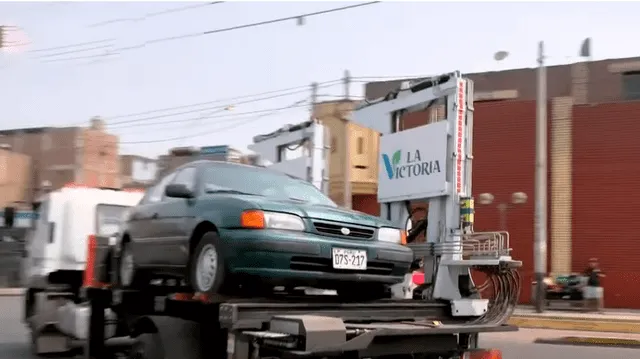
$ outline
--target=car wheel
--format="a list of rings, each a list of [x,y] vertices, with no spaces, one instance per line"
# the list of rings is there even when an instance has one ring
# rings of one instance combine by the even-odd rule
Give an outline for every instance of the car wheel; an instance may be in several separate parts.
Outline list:
[[[137,267],[135,261],[135,257],[133,253],[131,242],[125,242],[123,245],[118,262],[118,271],[117,276],[119,285],[124,288],[128,288],[132,287],[136,288],[142,285],[148,284],[148,279]]]
[[[219,294],[224,282],[226,268],[225,270],[224,260],[220,251],[219,238],[218,234],[214,232],[208,232],[203,235],[191,256],[190,265],[190,283],[193,289],[197,292],[211,294]]]

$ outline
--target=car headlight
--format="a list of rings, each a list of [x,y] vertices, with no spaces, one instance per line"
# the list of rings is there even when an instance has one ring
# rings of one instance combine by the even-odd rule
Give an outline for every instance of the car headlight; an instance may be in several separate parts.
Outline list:
[[[262,229],[278,229],[285,230],[304,231],[305,227],[303,220],[298,216],[290,214],[271,212],[266,212],[258,210],[249,210],[243,212],[241,215],[241,226],[245,228]]]
[[[378,229],[377,239],[380,241],[392,243],[401,244],[406,240],[405,237],[404,231],[394,228],[383,227]]]

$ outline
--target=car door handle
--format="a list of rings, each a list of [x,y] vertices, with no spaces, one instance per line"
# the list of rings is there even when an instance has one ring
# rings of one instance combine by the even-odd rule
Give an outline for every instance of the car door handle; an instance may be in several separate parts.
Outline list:
[[[151,219],[157,219],[159,217],[158,213],[154,213],[151,217]]]

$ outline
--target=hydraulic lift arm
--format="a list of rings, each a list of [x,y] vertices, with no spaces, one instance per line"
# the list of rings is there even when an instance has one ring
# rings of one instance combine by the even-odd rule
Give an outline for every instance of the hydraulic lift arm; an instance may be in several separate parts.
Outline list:
[[[478,317],[478,321],[502,324],[508,319],[518,300],[520,285],[516,269],[522,263],[511,259],[507,232],[478,233],[473,231],[473,203],[471,185],[472,173],[473,83],[456,71],[417,82],[406,82],[397,90],[378,100],[367,102],[353,113],[353,121],[381,133],[378,200],[381,204],[381,215],[403,228],[409,215],[407,201],[415,200],[428,201],[428,224],[425,244],[413,244],[414,253],[425,262],[425,272],[432,278],[426,278],[432,285],[432,298],[450,301],[453,316]],[[480,299],[464,288],[470,277],[470,268],[480,269],[499,279],[500,285],[494,286],[494,302],[490,304],[488,299]],[[402,130],[401,119],[403,114],[428,108],[440,100],[445,109],[446,119],[407,130]]]

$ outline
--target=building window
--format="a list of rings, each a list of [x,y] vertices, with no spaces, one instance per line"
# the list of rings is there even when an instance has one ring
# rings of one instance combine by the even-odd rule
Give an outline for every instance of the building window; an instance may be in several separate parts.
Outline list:
[[[363,137],[358,137],[357,140],[357,146],[356,151],[357,149],[357,154],[361,155],[362,154],[364,153],[364,141]]]
[[[640,71],[635,71],[633,72],[627,72],[622,75],[623,96],[625,100],[640,100]]]

